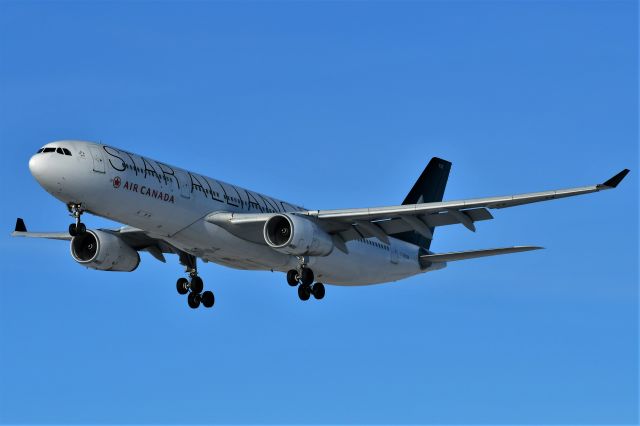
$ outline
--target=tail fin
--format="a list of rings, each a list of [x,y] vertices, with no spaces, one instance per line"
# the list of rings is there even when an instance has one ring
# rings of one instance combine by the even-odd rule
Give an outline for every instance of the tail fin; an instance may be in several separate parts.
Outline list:
[[[403,205],[436,202],[442,201],[452,163],[448,161],[435,157],[433,157],[428,164],[402,203]],[[410,243],[415,244],[427,250],[428,250],[432,241],[413,231],[394,234],[394,237]],[[434,229],[430,228],[433,235]]]

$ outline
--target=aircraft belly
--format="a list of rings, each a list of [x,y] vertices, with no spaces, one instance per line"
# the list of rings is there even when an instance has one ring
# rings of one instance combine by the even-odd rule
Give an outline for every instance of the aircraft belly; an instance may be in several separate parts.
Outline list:
[[[328,257],[315,257],[310,259],[310,268],[314,271],[317,281],[328,284],[349,286],[377,284],[399,280],[422,272],[419,265],[417,249],[413,254],[414,249],[408,245],[400,245],[400,255],[395,263],[391,261],[390,251],[365,245],[357,241],[352,241],[347,244],[349,255],[335,249]]]

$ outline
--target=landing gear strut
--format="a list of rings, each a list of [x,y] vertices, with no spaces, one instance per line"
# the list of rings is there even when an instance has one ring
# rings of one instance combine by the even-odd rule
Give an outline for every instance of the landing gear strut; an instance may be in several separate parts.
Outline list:
[[[298,286],[298,295],[301,301],[309,300],[311,295],[313,295],[315,299],[319,300],[325,297],[325,289],[323,284],[318,282],[314,284],[314,274],[311,269],[307,267],[308,257],[299,257],[300,264],[297,269],[292,269],[287,272],[287,283],[291,286]]]
[[[69,225],[69,234],[73,237],[83,235],[86,231],[86,226],[81,221],[81,216],[84,211],[82,208],[81,204],[72,204],[74,203],[68,205],[68,207],[70,214],[75,220],[75,222]]]
[[[214,292],[208,291],[203,292],[204,286],[203,280],[198,275],[196,257],[184,252],[180,252],[180,261],[185,267],[190,280],[183,278],[179,278],[176,283],[177,292],[181,295],[188,294],[187,298],[188,306],[194,309],[198,308],[201,304],[207,308],[211,308],[215,302]]]

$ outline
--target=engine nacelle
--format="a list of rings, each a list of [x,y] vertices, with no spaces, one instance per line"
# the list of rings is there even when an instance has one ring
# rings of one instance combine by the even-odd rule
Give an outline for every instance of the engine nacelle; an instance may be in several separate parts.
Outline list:
[[[103,231],[95,230],[88,230],[83,234],[72,238],[70,247],[73,259],[84,266],[89,268],[98,270],[131,272],[137,268],[140,262],[140,258],[138,252],[126,244],[122,239],[115,235]]]
[[[271,247],[278,251],[286,254],[302,256],[326,256],[330,254],[334,247],[332,237],[318,226],[315,222],[300,216],[289,214],[279,214],[273,216],[265,223],[264,230],[264,237],[267,244]]]

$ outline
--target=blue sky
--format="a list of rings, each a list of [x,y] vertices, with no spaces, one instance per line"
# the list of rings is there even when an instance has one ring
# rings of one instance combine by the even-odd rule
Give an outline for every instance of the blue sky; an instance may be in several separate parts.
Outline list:
[[[515,423],[611,424],[638,422],[638,11],[636,2],[185,2],[19,2],[0,3],[0,120],[2,203],[0,314],[0,423]],[[174,289],[182,270],[175,258],[163,265],[144,253],[141,267],[132,274],[89,271],[72,262],[66,242],[14,240],[7,235],[20,215],[32,230],[65,230],[69,222],[65,207],[40,188],[28,172],[27,159],[45,142],[66,138],[100,141],[316,209],[399,204],[432,155],[454,162],[445,198],[455,199],[570,187],[602,182],[626,166],[633,171],[616,191],[499,211],[474,234],[461,227],[438,228],[432,250],[445,251],[525,244],[543,245],[547,250],[450,264],[447,269],[392,284],[357,288],[328,287],[325,300],[302,303],[281,274],[237,271],[210,264],[200,268],[206,285],[216,290],[215,309],[191,311]],[[114,225],[97,217],[85,218],[90,227]]]

